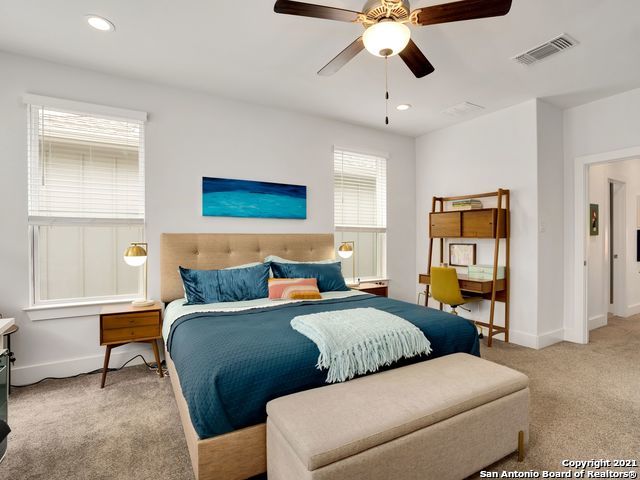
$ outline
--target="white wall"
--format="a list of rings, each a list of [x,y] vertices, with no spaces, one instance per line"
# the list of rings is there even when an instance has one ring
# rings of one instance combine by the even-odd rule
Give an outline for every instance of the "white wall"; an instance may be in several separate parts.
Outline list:
[[[625,183],[625,206],[620,213],[624,220],[624,235],[619,244],[624,252],[616,266],[620,267],[625,288],[620,294],[624,303],[618,313],[624,317],[640,313],[640,278],[639,265],[636,259],[636,232],[638,228],[638,199],[640,195],[640,159],[593,165],[589,169],[589,203],[598,204],[600,213],[600,235],[590,236],[588,242],[588,316],[590,329],[606,325],[609,308],[608,286],[609,262],[608,240],[609,210],[609,179]]]
[[[164,232],[333,232],[333,182],[332,148],[334,144],[344,147],[389,154],[388,183],[388,274],[392,281],[390,291],[393,297],[414,301],[415,283],[415,155],[413,139],[338,122],[96,73],[31,59],[0,53],[0,198],[2,231],[0,235],[0,311],[6,316],[16,316],[20,329],[11,345],[17,356],[13,379],[17,383],[31,382],[47,375],[67,375],[100,367],[104,348],[98,346],[98,320],[94,315],[33,321],[21,310],[29,304],[27,213],[26,109],[20,97],[26,92],[150,112],[146,135],[146,201],[147,235],[150,251],[150,296],[158,298],[159,235]],[[216,176],[308,185],[308,217],[307,221],[201,217],[201,180],[201,176]],[[112,365],[117,365],[143,347],[130,346],[114,351]]]
[[[416,142],[416,236],[416,257],[417,273],[426,271],[428,248],[428,217],[432,197],[477,193],[506,188],[511,190],[511,337],[513,342],[538,348],[538,283],[537,279],[538,261],[538,215],[537,100],[527,102],[444,129],[432,132],[418,138]],[[493,257],[492,240],[478,240],[478,263],[490,263]],[[480,311],[474,310],[469,316],[479,319],[488,318],[487,301]],[[503,305],[498,303],[496,323],[503,324]]]
[[[574,195],[575,167],[577,158],[581,156],[614,151],[634,147],[640,147],[640,122],[638,115],[640,111],[640,88],[627,92],[566,110],[564,114],[564,204],[565,225],[564,230],[564,285],[565,299],[564,306],[565,339],[580,342],[582,339],[579,326],[585,320],[576,317],[574,306],[575,297],[574,266]]]
[[[538,292],[538,347],[543,347],[564,339],[563,324],[563,288],[561,280],[563,273],[563,229],[564,225],[563,204],[563,118],[561,110],[542,101],[537,101],[538,174],[538,269],[537,274]]]

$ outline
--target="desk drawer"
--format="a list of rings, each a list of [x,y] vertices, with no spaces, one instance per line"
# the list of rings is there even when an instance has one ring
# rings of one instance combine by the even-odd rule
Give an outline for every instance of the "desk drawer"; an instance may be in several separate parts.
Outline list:
[[[102,317],[103,327],[104,330],[113,329],[119,329],[127,327],[135,327],[153,325],[159,325],[159,312],[142,312],[133,314],[129,313],[125,315],[107,315]]]
[[[465,280],[459,280],[459,285],[461,290],[473,292],[483,293],[491,291],[491,285],[481,282],[477,282]]]
[[[105,329],[102,334],[102,339],[103,343],[110,343],[124,341],[134,341],[137,339],[158,337],[161,335],[160,328],[156,321],[156,325],[140,326],[127,328],[109,329]]]

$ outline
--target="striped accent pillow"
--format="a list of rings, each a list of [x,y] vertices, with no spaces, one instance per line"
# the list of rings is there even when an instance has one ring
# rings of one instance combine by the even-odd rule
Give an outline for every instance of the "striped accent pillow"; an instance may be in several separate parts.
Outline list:
[[[307,299],[321,299],[322,297],[317,286],[317,280],[313,278],[270,278],[268,282],[269,299],[274,300],[281,300],[296,299],[300,300]]]

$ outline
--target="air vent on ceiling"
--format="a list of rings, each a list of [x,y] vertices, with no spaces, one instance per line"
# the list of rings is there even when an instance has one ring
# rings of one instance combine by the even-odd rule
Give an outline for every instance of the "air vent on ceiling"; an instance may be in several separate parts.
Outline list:
[[[573,47],[579,43],[579,42],[567,34],[563,34],[545,43],[516,56],[512,58],[517,62],[524,65],[530,65],[537,62],[568,49]]]
[[[461,116],[469,114],[475,112],[480,111],[484,109],[482,106],[474,104],[470,102],[463,102],[461,103],[450,107],[442,112],[446,114],[452,116]]]

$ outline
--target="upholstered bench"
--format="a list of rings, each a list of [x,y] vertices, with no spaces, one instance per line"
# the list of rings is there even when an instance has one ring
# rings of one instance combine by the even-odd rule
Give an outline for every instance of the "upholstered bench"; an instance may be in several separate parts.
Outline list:
[[[269,480],[409,480],[430,480],[461,479],[474,473],[515,451],[522,457],[528,437],[528,413],[529,399],[528,378],[517,371],[467,354],[455,354],[404,367],[275,399],[267,404],[267,464]]]

